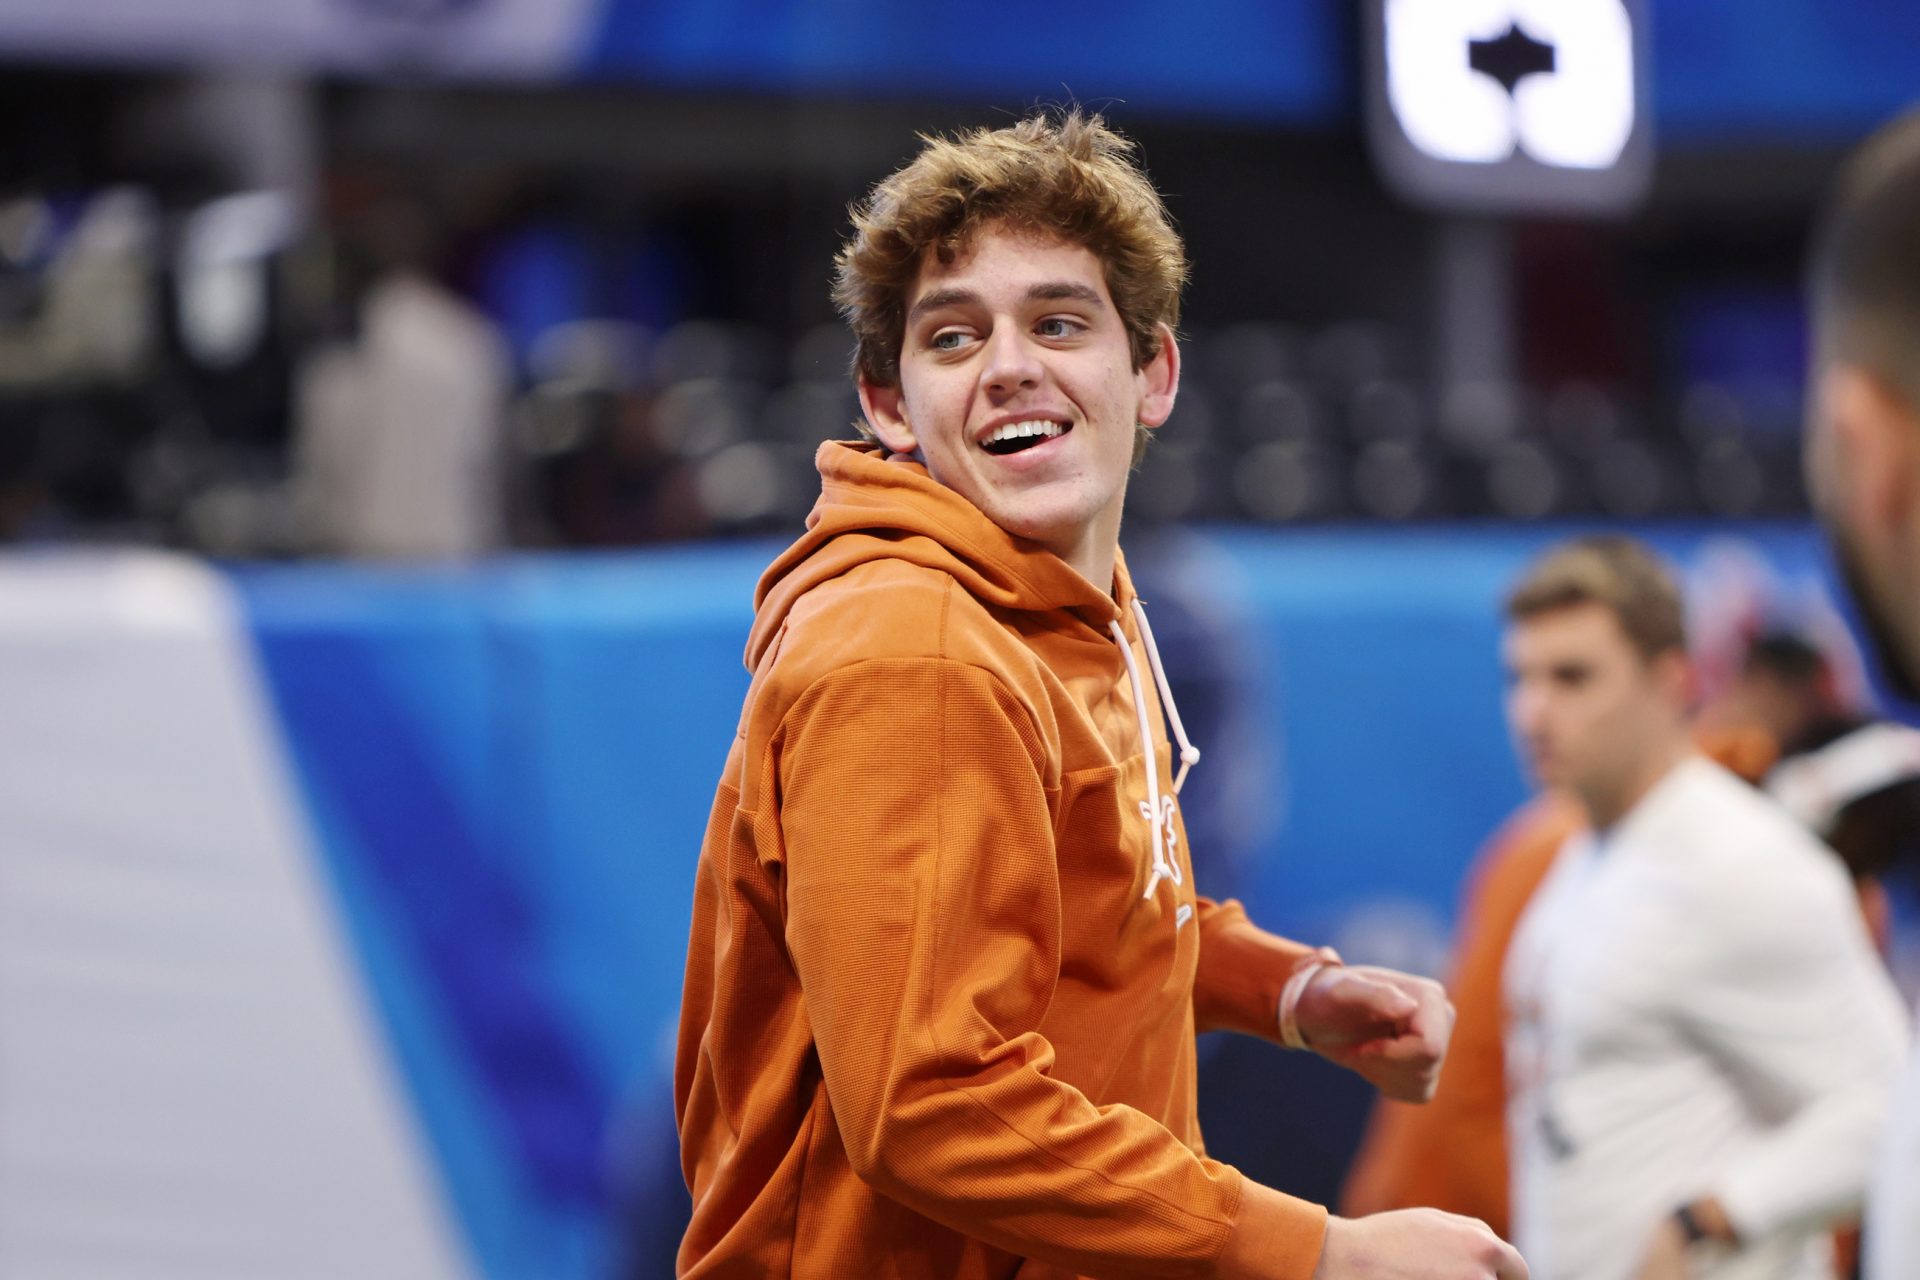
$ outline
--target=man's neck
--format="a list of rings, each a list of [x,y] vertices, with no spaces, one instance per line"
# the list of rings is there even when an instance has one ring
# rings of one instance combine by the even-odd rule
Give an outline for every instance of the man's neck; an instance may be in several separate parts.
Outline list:
[[[1632,811],[1677,767],[1694,752],[1691,739],[1684,735],[1677,735],[1647,756],[1639,769],[1635,770],[1621,786],[1609,789],[1606,793],[1582,793],[1580,798],[1591,826],[1596,832],[1604,832],[1615,826]]]
[[[1055,554],[1104,593],[1112,596],[1117,589],[1116,570],[1118,551],[1118,520],[1108,529],[1094,527],[1087,529],[1075,545],[1053,548]]]

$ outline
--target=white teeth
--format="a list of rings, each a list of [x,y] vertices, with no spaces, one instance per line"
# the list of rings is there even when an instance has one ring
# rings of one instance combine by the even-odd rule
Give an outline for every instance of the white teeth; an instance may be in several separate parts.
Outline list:
[[[990,433],[982,443],[989,444],[1032,436],[1054,437],[1064,433],[1065,428],[1062,424],[1048,420],[1031,420],[1006,424]]]

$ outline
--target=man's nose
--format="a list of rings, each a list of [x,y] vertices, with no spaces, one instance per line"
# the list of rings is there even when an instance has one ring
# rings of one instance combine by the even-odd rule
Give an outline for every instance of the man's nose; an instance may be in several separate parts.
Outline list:
[[[996,325],[986,344],[986,357],[982,373],[983,384],[992,394],[1003,395],[1038,385],[1044,372],[1034,346],[1016,325]]]
[[[1542,726],[1546,715],[1546,700],[1536,686],[1521,682],[1515,686],[1509,697],[1509,716],[1515,728],[1525,735],[1536,733]]]

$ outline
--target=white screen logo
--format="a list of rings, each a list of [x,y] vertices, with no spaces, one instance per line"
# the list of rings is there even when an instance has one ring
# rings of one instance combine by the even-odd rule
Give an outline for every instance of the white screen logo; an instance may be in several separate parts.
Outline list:
[[[1634,34],[1622,0],[1386,0],[1383,18],[1388,104],[1409,141],[1428,156],[1444,161],[1489,164],[1505,161],[1518,149],[1542,164],[1575,169],[1606,169],[1620,160],[1635,123]]]

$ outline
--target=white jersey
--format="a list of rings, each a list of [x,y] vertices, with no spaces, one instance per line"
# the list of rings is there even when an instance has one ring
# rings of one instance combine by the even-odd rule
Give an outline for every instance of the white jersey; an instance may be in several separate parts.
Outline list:
[[[1720,1200],[1745,1245],[1738,1251],[1703,1243],[1692,1251],[1690,1276],[1718,1280],[1803,1280],[1832,1274],[1826,1229],[1860,1204],[1905,1050],[1905,1012],[1866,932],[1853,891],[1837,859],[1769,800],[1703,757],[1678,764],[1608,833],[1570,838],[1518,925],[1503,972],[1515,1239],[1536,1280],[1626,1280],[1661,1222],[1677,1206],[1708,1195]]]
[[[1868,1203],[1863,1275],[1868,1280],[1906,1280],[1920,1276],[1920,1045],[1915,1045]]]

